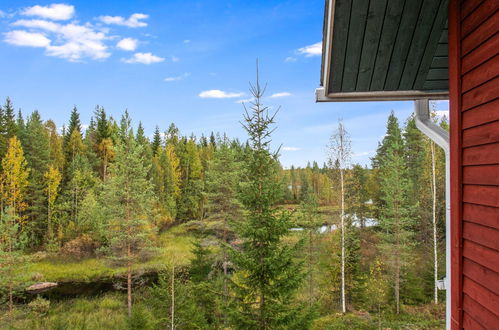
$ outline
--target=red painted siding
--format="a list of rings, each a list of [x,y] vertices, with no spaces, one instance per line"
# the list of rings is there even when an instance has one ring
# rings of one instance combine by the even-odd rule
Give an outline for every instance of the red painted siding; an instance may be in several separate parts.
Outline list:
[[[499,329],[499,51],[499,0],[451,0],[449,7],[449,69],[451,148],[451,184],[452,308],[452,329]]]

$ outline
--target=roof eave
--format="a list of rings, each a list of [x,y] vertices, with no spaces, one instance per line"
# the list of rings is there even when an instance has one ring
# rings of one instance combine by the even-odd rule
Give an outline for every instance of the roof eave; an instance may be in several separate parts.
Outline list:
[[[316,89],[316,102],[349,102],[372,101],[402,101],[422,99],[443,100],[448,99],[449,95],[448,91],[419,91],[415,90],[403,91],[381,91],[359,92],[337,93],[330,93],[326,95],[324,86]]]

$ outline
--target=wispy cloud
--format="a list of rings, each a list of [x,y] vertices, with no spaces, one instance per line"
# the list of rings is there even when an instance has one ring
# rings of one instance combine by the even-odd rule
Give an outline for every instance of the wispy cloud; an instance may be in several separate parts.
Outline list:
[[[179,62],[180,60],[181,59],[175,56],[172,56],[171,58],[172,62]]]
[[[291,62],[295,62],[298,60],[294,57],[291,56],[287,57],[286,57],[284,61],[285,62],[289,62],[287,63]]]
[[[275,93],[270,96],[272,98],[277,98],[291,96],[292,94],[288,92],[278,92],[280,93]]]
[[[148,23],[141,21],[148,18],[150,16],[142,13],[134,13],[127,19],[121,16],[100,16],[99,19],[102,22],[109,25],[115,25],[126,26],[131,28],[146,27]]]
[[[183,40],[183,43],[187,43],[186,44],[191,42],[191,40],[187,39]]]
[[[65,4],[52,4],[48,6],[43,6],[37,5],[30,7],[24,9],[20,14],[27,16],[36,16],[48,19],[57,20],[67,20],[71,19],[74,15],[75,11],[74,6]]]
[[[296,147],[284,146],[286,147],[282,147],[281,150],[284,151],[298,151],[302,149],[297,147]]]
[[[133,63],[150,64],[162,62],[166,59],[163,58],[152,54],[153,53],[147,52],[149,53],[136,53],[130,58],[126,59],[122,59],[123,62],[133,64]]]
[[[15,30],[4,33],[5,37],[5,42],[14,45],[18,46],[35,47],[46,47],[50,45],[50,40],[40,33],[34,33],[28,32],[21,30]]]
[[[121,39],[117,44],[116,47],[122,50],[129,51],[133,51],[137,48],[138,44],[138,40],[133,38],[123,38],[125,39]]]
[[[231,92],[226,92],[221,90],[213,89],[215,90],[210,90],[204,91],[199,94],[199,97],[204,98],[233,98],[240,97],[244,96],[244,93],[240,92],[235,92],[237,93]]]
[[[168,77],[163,80],[166,82],[172,82],[181,80],[185,79],[191,75],[191,73],[186,72],[181,75],[173,77]]]
[[[300,48],[297,50],[298,54],[303,55],[307,57],[315,56],[319,56],[322,55],[322,42],[317,42],[317,43]]]
[[[254,100],[253,96],[252,98],[245,99],[241,99],[234,102],[237,103],[241,104],[244,103],[248,103],[254,101]]]

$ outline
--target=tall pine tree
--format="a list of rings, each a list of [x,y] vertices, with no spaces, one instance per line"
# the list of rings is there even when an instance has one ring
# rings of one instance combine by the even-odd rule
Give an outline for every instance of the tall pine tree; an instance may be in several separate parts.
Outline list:
[[[246,174],[248,182],[242,195],[242,202],[247,212],[246,220],[234,228],[242,241],[240,250],[232,250],[232,258],[236,271],[232,278],[234,294],[232,319],[236,328],[274,329],[278,328],[299,329],[306,327],[306,321],[300,307],[292,304],[294,296],[304,277],[300,263],[297,263],[295,258],[298,246],[283,243],[283,238],[287,236],[292,225],[289,213],[277,210],[275,206],[281,192],[280,182],[277,175],[277,154],[270,151],[271,137],[275,114],[269,114],[268,107],[261,104],[264,91],[260,84],[257,70],[256,86],[251,86],[251,92],[254,97],[250,109],[245,109],[244,126],[248,134],[251,149],[246,160]]]

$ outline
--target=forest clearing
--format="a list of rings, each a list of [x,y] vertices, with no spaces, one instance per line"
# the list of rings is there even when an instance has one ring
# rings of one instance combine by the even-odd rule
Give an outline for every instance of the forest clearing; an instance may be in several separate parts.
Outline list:
[[[25,121],[21,113],[14,117],[10,98],[2,108],[3,173],[2,252],[2,323],[8,328],[129,328],[134,329],[177,328],[288,328],[337,329],[406,328],[435,329],[443,327],[443,294],[437,291],[436,282],[445,268],[442,250],[444,245],[443,214],[443,155],[415,127],[413,118],[409,117],[401,128],[393,112],[388,119],[387,132],[380,144],[371,168],[349,164],[349,136],[341,121],[331,137],[329,163],[320,166],[315,162],[305,167],[284,169],[268,146],[276,117],[261,102],[263,93],[258,82],[251,88],[255,98],[246,109],[244,123],[250,138],[246,144],[217,133],[208,137],[184,137],[173,123],[163,135],[157,127],[152,139],[147,138],[140,123],[135,134],[126,111],[119,123],[108,116],[102,107],[97,107],[89,127],[83,132],[77,108],[73,109],[68,126],[60,135],[50,121],[43,122],[38,112],[33,112]],[[439,124],[447,127],[444,117]],[[263,305],[263,298],[273,303]]]

